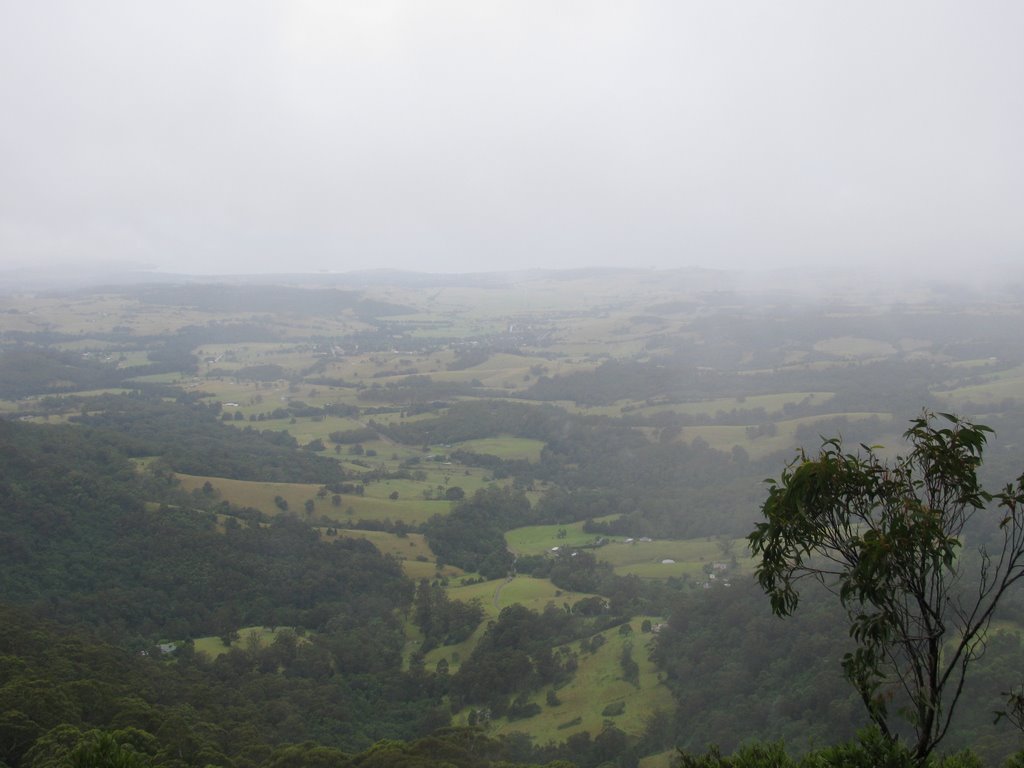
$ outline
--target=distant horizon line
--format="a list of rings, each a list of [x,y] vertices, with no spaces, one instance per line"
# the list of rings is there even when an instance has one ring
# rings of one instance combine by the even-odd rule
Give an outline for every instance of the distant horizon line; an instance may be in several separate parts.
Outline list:
[[[173,269],[139,262],[123,261],[97,261],[81,263],[59,263],[0,267],[0,276],[57,274],[68,279],[89,274],[117,272],[166,277],[201,278],[260,277],[305,277],[355,275],[385,275],[470,276],[532,274],[608,273],[619,272],[635,273],[694,272],[729,274],[802,273],[808,275],[848,274],[906,274],[917,269],[911,265],[885,264],[874,262],[863,262],[853,265],[819,264],[792,264],[761,266],[754,265],[713,267],[699,264],[687,264],[676,266],[595,265],[477,269],[447,269],[437,270],[387,266],[356,269],[340,269],[326,268],[266,271],[262,270],[191,271],[187,269]],[[990,264],[990,271],[1024,272],[1024,263]],[[949,276],[939,267],[930,273],[938,280]]]

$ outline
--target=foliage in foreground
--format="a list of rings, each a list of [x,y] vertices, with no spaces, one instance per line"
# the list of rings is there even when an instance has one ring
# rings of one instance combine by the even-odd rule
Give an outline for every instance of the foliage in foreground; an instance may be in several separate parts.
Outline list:
[[[836,594],[846,614],[856,649],[843,658],[843,668],[883,738],[894,743],[899,732],[890,721],[890,703],[896,699],[914,732],[913,758],[924,761],[948,732],[970,663],[980,656],[995,609],[1009,588],[1024,575],[1024,475],[999,493],[986,492],[977,477],[989,428],[946,414],[923,413],[905,433],[912,451],[889,462],[865,445],[859,453],[845,453],[840,439],[827,440],[814,460],[802,453],[772,485],[762,508],[765,519],[750,535],[751,549],[760,560],[756,575],[778,616],[791,615],[798,606],[800,580],[811,577]],[[965,551],[962,543],[968,538],[979,543],[973,552]],[[948,426],[934,425],[938,417]]]
[[[856,740],[814,751],[800,758],[791,757],[781,742],[757,743],[743,746],[730,756],[723,756],[718,748],[713,746],[705,753],[696,756],[680,751],[676,768],[922,768],[981,768],[984,764],[970,750],[920,762],[905,745],[885,737],[877,728],[870,728],[859,733]],[[1022,753],[1007,763],[1008,768],[1019,765]]]

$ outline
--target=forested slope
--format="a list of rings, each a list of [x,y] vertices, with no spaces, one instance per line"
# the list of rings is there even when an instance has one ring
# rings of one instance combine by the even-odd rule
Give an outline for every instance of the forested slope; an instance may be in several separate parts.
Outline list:
[[[282,515],[270,525],[237,525],[220,532],[212,515],[178,504],[157,503],[188,501],[157,475],[137,471],[125,454],[126,439],[112,431],[64,426],[37,426],[0,421],[0,559],[0,592],[6,599],[48,606],[50,615],[102,628],[107,636],[128,638],[183,637],[219,633],[250,624],[320,626],[339,613],[366,621],[376,616],[383,620],[412,600],[412,589],[396,564],[384,558],[367,542],[342,539],[326,545],[307,526]]]

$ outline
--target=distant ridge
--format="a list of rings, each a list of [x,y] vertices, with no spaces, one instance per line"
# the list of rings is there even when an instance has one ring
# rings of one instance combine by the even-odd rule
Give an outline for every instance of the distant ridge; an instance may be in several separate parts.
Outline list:
[[[836,297],[910,301],[923,296],[947,296],[951,301],[974,300],[1017,301],[1024,286],[1024,265],[1008,265],[997,273],[965,273],[952,278],[949,274],[909,273],[897,264],[888,269],[854,263],[844,267],[793,267],[737,270],[687,266],[671,268],[591,267],[564,269],[535,269],[448,273],[381,268],[346,272],[313,272],[226,274],[191,274],[156,271],[142,264],[106,264],[81,266],[0,269],[0,294],[52,292],[67,292],[108,287],[117,290],[129,286],[214,285],[311,288],[364,289],[386,287],[413,289],[447,288],[490,289],[528,288],[531,284],[613,280],[619,283],[649,284],[663,290],[726,292],[747,296]]]

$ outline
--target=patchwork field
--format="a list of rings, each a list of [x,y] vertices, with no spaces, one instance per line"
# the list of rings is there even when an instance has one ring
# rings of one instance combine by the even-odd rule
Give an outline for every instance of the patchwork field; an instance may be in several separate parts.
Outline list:
[[[600,536],[584,532],[582,523],[523,527],[506,533],[506,540],[511,550],[520,554],[554,554],[553,548],[595,547],[590,550],[599,561],[611,564],[618,575],[634,575],[647,579],[683,577],[703,580],[705,569],[715,563],[728,564],[725,576],[750,570],[745,539],[734,539],[722,537],[679,540],[666,539],[652,540]],[[598,540],[606,540],[604,544],[594,547]]]
[[[876,418],[887,425],[892,423],[892,414],[885,412],[840,412],[773,421],[770,428],[765,430],[758,426],[693,426],[683,427],[678,439],[690,442],[696,439],[701,439],[717,450],[729,451],[736,447],[744,448],[751,458],[761,458],[777,452],[795,449],[799,444],[796,434],[798,429],[803,426],[812,426],[816,423],[841,417],[851,421],[861,421]]]
[[[364,495],[344,494],[336,506],[333,501],[333,494],[321,495],[322,486],[315,484],[277,483],[254,481],[245,481],[214,477],[178,474],[182,489],[190,492],[201,491],[206,482],[210,483],[217,497],[239,506],[255,508],[268,515],[276,515],[286,510],[315,521],[325,520],[343,525],[350,521],[362,520],[375,521],[403,521],[410,524],[421,524],[436,514],[445,514],[450,510],[452,502],[444,499],[424,499],[422,491],[429,489],[434,494],[438,486],[428,481],[385,480],[367,485]],[[466,476],[459,476],[459,482],[472,481],[465,484],[469,491],[483,486],[482,472]],[[312,502],[312,511],[306,511],[306,502]],[[398,493],[397,499],[390,498],[391,493]],[[287,506],[283,510],[278,498]]]

